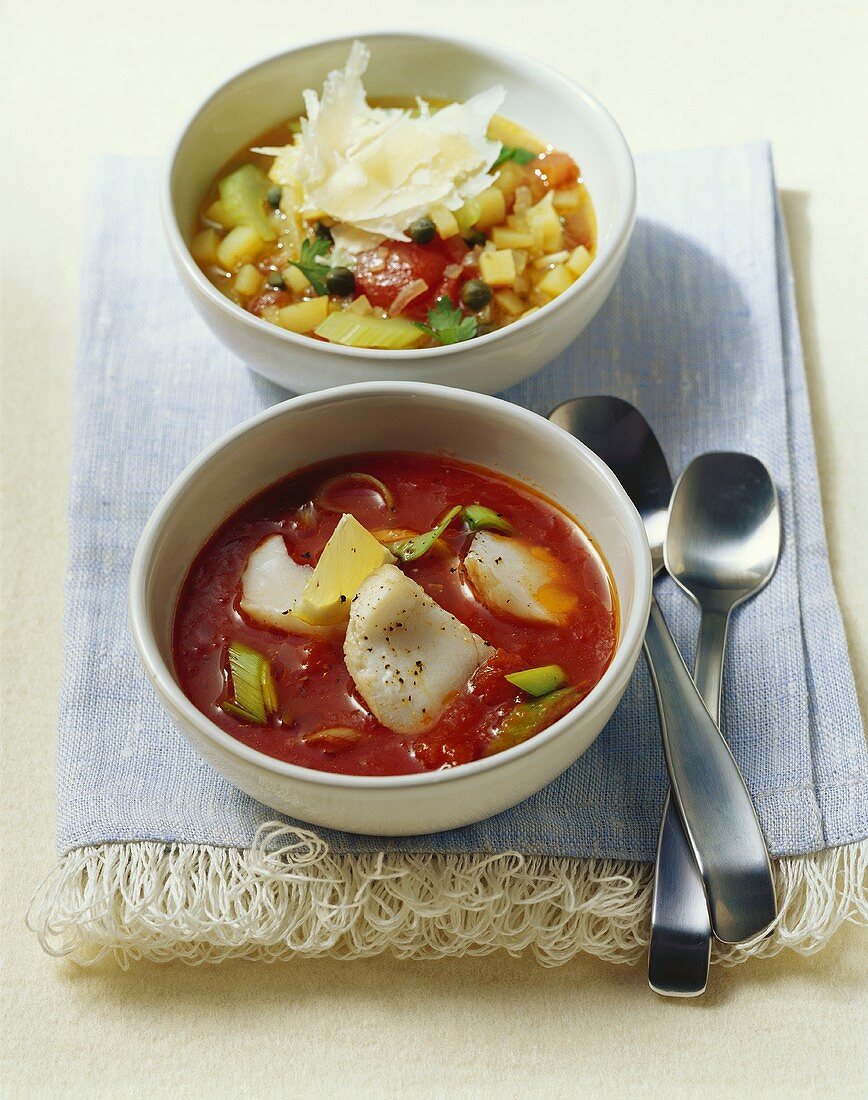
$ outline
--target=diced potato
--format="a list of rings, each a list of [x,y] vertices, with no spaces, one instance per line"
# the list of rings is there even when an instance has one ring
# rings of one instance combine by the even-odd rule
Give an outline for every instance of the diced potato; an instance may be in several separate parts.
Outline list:
[[[231,224],[231,219],[229,214],[223,204],[220,200],[216,200],[205,210],[205,217],[209,220],[218,224],[225,228],[229,228]]]
[[[538,290],[551,297],[555,297],[565,291],[574,281],[572,274],[563,263],[551,268],[536,286]]]
[[[208,265],[218,263],[217,252],[220,242],[220,238],[215,228],[208,228],[195,235],[191,243],[190,249],[193,257],[199,264]]]
[[[582,275],[592,262],[592,258],[591,254],[585,246],[579,245],[572,252],[566,266],[574,276],[578,277]]]
[[[537,204],[527,211],[526,215],[531,231],[534,236],[535,246],[549,252],[559,251],[563,246],[563,231],[558,214],[553,205],[553,192],[549,192]]]
[[[556,210],[560,212],[570,211],[578,209],[582,202],[582,191],[578,186],[568,188],[558,189],[553,192],[553,204]]]
[[[345,308],[347,312],[359,315],[365,315],[371,312],[371,305],[366,295],[362,295],[352,301],[350,305]]]
[[[546,151],[547,147],[540,139],[530,131],[506,118],[495,114],[491,119],[488,126],[487,135],[490,140],[499,141],[506,145],[523,148],[537,154]]]
[[[534,236],[528,231],[521,231],[501,226],[495,226],[491,231],[491,239],[498,249],[531,249],[534,245]]]
[[[517,187],[526,182],[527,174],[524,168],[515,161],[510,160],[505,162],[498,170],[498,174],[492,185],[503,193],[507,202],[512,202]]]
[[[248,296],[254,295],[260,290],[263,282],[263,277],[259,271],[254,265],[247,263],[242,266],[235,278],[234,285],[235,290],[240,294]]]
[[[498,292],[494,295],[494,299],[503,310],[513,316],[519,316],[525,309],[525,302],[515,293],[511,290],[503,290]]]
[[[231,270],[238,265],[254,258],[263,247],[264,241],[254,229],[246,226],[239,226],[232,229],[220,243],[217,254],[218,261],[224,269]]]
[[[500,249],[492,252],[481,252],[479,260],[481,278],[491,286],[511,286],[516,278],[515,265],[511,249]]]
[[[430,216],[434,224],[438,234],[443,240],[459,234],[459,225],[454,215],[447,208],[440,206],[436,206],[431,212]]]
[[[293,265],[288,265],[281,273],[286,284],[292,291],[299,294],[303,293],[310,285],[309,281],[302,271]]]
[[[325,320],[329,311],[329,298],[325,295],[283,307],[278,311],[277,320],[280,326],[293,332],[300,333],[310,332]]]
[[[524,312],[521,316],[523,318],[531,315],[539,311],[540,307],[538,306],[533,306]]]
[[[475,200],[479,205],[479,213],[474,224],[478,229],[483,230],[502,223],[506,213],[506,205],[503,192],[494,186],[487,188],[478,195]]]

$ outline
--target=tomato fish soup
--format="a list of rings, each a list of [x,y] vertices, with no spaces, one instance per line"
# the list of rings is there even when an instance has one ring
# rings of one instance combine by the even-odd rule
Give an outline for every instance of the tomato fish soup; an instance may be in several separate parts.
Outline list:
[[[463,104],[415,99],[367,101],[362,79],[369,56],[363,43],[355,43],[345,68],[327,75],[322,93],[305,92],[308,116],[292,119],[251,140],[218,174],[202,201],[191,242],[192,255],[211,282],[239,306],[265,320],[293,332],[348,347],[402,350],[457,343],[491,332],[547,305],[583,275],[596,256],[597,230],[593,205],[576,160],[497,113],[505,95],[499,86],[480,93]]]
[[[579,523],[532,489],[493,471],[436,455],[388,452],[349,456],[307,468],[269,487],[226,520],[197,555],[182,586],[174,619],[174,661],[181,688],[202,713],[238,740],[270,756],[309,768],[360,775],[391,775],[447,768],[502,751],[538,734],[590,693],[611,661],[618,636],[617,598],[605,562]]]

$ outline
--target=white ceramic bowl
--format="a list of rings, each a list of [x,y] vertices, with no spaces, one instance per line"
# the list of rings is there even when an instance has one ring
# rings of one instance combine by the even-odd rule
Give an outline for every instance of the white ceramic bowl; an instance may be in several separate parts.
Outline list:
[[[179,729],[213,766],[252,797],[304,821],[349,831],[385,835],[403,835],[443,830],[486,818],[528,797],[568,767],[593,742],[619,701],[640,651],[650,603],[652,572],[643,523],[614,475],[591,451],[538,415],[497,399],[437,386],[408,383],[370,383],[327,391],[278,404],[225,435],[190,465],[164,496],[142,534],[132,566],[130,600],[132,630],[146,672]],[[598,684],[572,712],[532,739],[503,753],[441,771],[400,776],[366,777],[318,772],[263,755],[230,736],[198,711],[179,688],[173,667],[171,633],[178,592],[193,558],[218,525],[253,495],[302,466],[344,454],[391,449],[444,453],[503,472],[542,491],[581,521],[597,542],[611,569],[620,602],[620,634],[614,658]]]
[[[171,254],[193,303],[217,337],[251,368],[285,388],[299,392],[377,379],[435,382],[490,393],[499,392],[538,370],[573,341],[594,316],[609,293],[622,264],[633,225],[635,210],[635,174],[629,149],[613,118],[587,91],[539,63],[494,46],[483,46],[452,38],[380,33],[362,36],[373,52],[365,83],[371,96],[414,95],[462,100],[499,82],[508,91],[503,113],[578,159],[595,205],[599,228],[598,256],[586,273],[567,291],[537,313],[487,335],[458,345],[398,352],[345,348],[288,332],[239,308],[212,286],[191,257],[187,246],[203,193],[229,157],[268,128],[302,111],[302,89],[321,88],[326,72],[344,65],[352,41],[349,37],[319,42],[273,57],[238,74],[215,91],[186,124],[172,152],[163,187],[163,216]]]

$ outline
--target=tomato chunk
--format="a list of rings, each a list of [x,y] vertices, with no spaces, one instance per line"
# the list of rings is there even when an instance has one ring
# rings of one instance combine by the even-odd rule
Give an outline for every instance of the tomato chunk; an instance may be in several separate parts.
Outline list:
[[[373,306],[388,310],[399,293],[414,280],[422,279],[429,289],[414,299],[402,311],[403,315],[423,320],[438,297],[447,296],[455,304],[464,273],[452,278],[445,275],[446,267],[457,262],[468,251],[462,240],[460,249],[453,243],[437,241],[423,247],[414,243],[388,241],[376,249],[358,254],[354,274],[358,293],[366,295]]]
[[[579,177],[579,169],[577,164],[568,154],[558,151],[540,154],[532,164],[536,171],[550,188],[558,188],[577,182]]]

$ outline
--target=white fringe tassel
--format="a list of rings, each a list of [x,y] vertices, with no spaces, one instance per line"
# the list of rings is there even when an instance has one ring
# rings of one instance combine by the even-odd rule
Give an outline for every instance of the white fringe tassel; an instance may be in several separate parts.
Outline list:
[[[423,959],[486,954],[502,948],[514,956],[529,949],[544,966],[559,966],[583,952],[613,963],[637,963],[647,949],[653,865],[616,860],[572,860],[523,856],[515,852],[484,856],[384,854],[336,856],[313,833],[272,822],[260,828],[251,850],[148,842],[105,844],[70,851],[37,890],[27,917],[45,952],[87,964],[111,955],[122,968],[141,958],[159,962],[180,959],[194,966],[234,957],[271,961],[300,956],[351,959],[389,951],[398,957]],[[806,955],[822,948],[845,920],[868,924],[868,840],[844,847],[775,861],[780,914],[771,934],[734,947],[715,943],[714,961],[730,966],[753,956],[772,956],[787,948]]]

